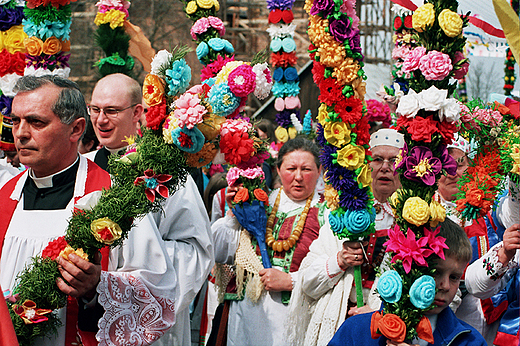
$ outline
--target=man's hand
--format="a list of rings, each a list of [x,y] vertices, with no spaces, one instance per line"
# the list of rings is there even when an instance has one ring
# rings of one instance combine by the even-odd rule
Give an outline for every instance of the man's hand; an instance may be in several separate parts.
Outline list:
[[[515,224],[505,230],[503,237],[503,247],[499,250],[498,255],[499,261],[505,266],[514,256],[517,250],[520,249],[520,224]]]
[[[68,257],[71,262],[68,261],[61,257],[57,257],[58,263],[58,268],[62,276],[65,280],[58,278],[57,281],[58,288],[64,293],[73,297],[84,297],[90,301],[96,294],[96,288],[100,280],[101,266],[101,256],[98,252],[94,258],[94,263],[89,262],[74,254],[70,254]]]
[[[261,277],[261,281],[267,291],[292,291],[292,282],[291,275],[287,273],[281,271],[277,269],[270,268],[268,269],[263,269],[258,272]]]

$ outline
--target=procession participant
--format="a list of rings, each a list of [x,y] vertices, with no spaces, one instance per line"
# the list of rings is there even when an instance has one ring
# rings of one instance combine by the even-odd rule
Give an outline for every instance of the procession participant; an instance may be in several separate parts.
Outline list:
[[[371,135],[370,143],[372,154],[372,186],[375,199],[376,213],[375,223],[376,232],[364,246],[364,251],[359,242],[343,242],[333,233],[328,222],[321,228],[319,237],[310,247],[308,255],[302,262],[301,269],[302,273],[301,280],[295,285],[294,298],[290,303],[291,317],[287,324],[288,329],[287,336],[289,342],[296,343],[304,340],[305,345],[325,345],[348,315],[372,311],[379,308],[378,301],[372,306],[355,307],[356,297],[353,280],[353,267],[361,264],[364,301],[369,303],[369,293],[375,278],[375,269],[379,267],[384,255],[383,243],[387,240],[387,230],[393,226],[394,220],[393,212],[387,200],[400,185],[398,176],[394,174],[394,162],[404,143],[403,135],[392,129],[381,129]],[[364,260],[367,255],[368,261]]]
[[[4,158],[0,159],[0,188],[10,179],[15,176],[26,167],[21,166],[19,161],[18,154],[15,147],[12,132],[12,123],[10,117],[7,115],[2,115],[2,122],[0,125],[1,132],[0,133],[0,151],[2,151],[5,156]],[[10,108],[6,111],[10,112]]]
[[[277,170],[282,182],[282,187],[273,191],[269,198],[269,204],[272,208],[267,226],[267,241],[272,234],[273,241],[268,251],[273,268],[260,269],[258,273],[250,271],[243,275],[245,268],[262,268],[261,263],[246,234],[241,232],[242,228],[233,215],[232,210],[212,225],[215,241],[217,263],[236,264],[237,278],[246,277],[243,286],[239,278],[235,292],[226,294],[231,300],[229,304],[229,318],[227,322],[227,345],[287,345],[283,338],[284,330],[284,322],[288,315],[287,303],[291,298],[293,283],[300,274],[299,267],[301,261],[307,253],[310,245],[317,237],[323,221],[324,204],[320,204],[321,196],[315,192],[317,180],[320,174],[319,149],[312,141],[302,137],[296,137],[283,145],[278,155]],[[229,203],[236,193],[238,186],[230,186],[226,197]],[[287,250],[279,246],[290,238],[295,242]],[[224,317],[221,326],[226,326]],[[269,331],[262,334],[258,331]]]
[[[85,128],[86,104],[76,84],[68,80],[55,76],[47,75],[42,77],[26,76],[17,81],[12,110],[14,140],[20,156],[21,163],[28,166],[28,170],[9,181],[0,191],[0,202],[4,210],[0,215],[0,236],[1,246],[0,269],[0,286],[13,292],[19,272],[52,241],[65,234],[72,211],[101,190],[110,186],[110,175],[89,160],[77,154],[78,142]],[[71,253],[68,261],[58,257],[59,270],[62,277],[56,281],[58,288],[69,297],[67,308],[60,309],[56,312],[63,323],[56,335],[36,340],[36,345],[68,345],[76,341],[77,332],[92,342],[93,335],[76,329],[78,322],[76,297],[84,308],[78,310],[84,316],[90,315],[90,305],[99,300],[105,312],[98,322],[99,330],[96,338],[104,344],[122,345],[130,340],[140,345],[152,342],[173,324],[175,312],[173,297],[178,289],[175,279],[175,271],[161,239],[153,230],[151,222],[144,218],[139,232],[132,231],[122,247],[112,250],[107,268],[101,268],[97,258],[91,263]],[[151,325],[148,320],[142,317],[145,310],[157,316],[156,324]]]
[[[444,250],[444,259],[437,256],[430,261],[435,263],[436,272],[434,276],[436,287],[436,291],[434,303],[436,307],[424,313],[432,327],[434,342],[432,343],[418,338],[409,341],[415,345],[438,345],[469,346],[486,345],[484,338],[471,326],[456,318],[449,305],[455,296],[458,289],[460,280],[471,257],[472,250],[466,235],[461,228],[450,220],[446,220],[441,223],[439,236],[444,237],[449,248]],[[371,335],[371,320],[373,314],[361,314],[347,319],[327,345],[334,346],[349,346],[392,345],[409,346],[408,342],[399,343],[391,342],[384,336],[374,339]],[[392,331],[397,333],[397,329]]]
[[[185,185],[178,190],[163,202],[164,212],[158,212],[149,215],[155,224],[156,228],[163,240],[173,265],[177,272],[176,282],[178,292],[175,296],[176,319],[173,327],[158,341],[158,345],[188,345],[190,341],[190,325],[189,306],[207,278],[213,264],[213,248],[208,216],[196,185],[192,178],[188,176]],[[142,91],[137,81],[123,74],[111,74],[99,80],[94,89],[89,107],[89,111],[95,131],[103,148],[85,155],[92,158],[106,169],[109,155],[125,149],[128,144],[125,140],[137,134],[137,124],[143,112],[142,97]]]

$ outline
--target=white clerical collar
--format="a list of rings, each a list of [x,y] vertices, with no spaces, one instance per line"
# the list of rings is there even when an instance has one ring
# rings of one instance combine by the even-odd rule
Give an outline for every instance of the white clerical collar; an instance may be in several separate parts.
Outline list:
[[[106,147],[104,148],[110,152],[110,154],[115,154],[124,149],[127,150],[125,149],[129,146],[123,146],[123,147],[112,149]]]
[[[38,189],[44,188],[48,188],[53,187],[53,177],[67,170],[73,166],[79,159],[79,155],[76,160],[70,165],[64,169],[58,172],[48,176],[39,178],[34,176],[34,172],[33,172],[32,168],[29,168],[29,177],[33,180],[35,184]]]

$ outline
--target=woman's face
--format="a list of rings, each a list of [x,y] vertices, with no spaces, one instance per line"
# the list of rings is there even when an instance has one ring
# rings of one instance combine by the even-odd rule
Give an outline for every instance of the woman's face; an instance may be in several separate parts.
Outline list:
[[[450,148],[449,151],[450,155],[454,158],[457,163],[457,171],[456,175],[441,175],[438,181],[438,190],[440,194],[445,200],[450,201],[455,200],[455,195],[458,191],[458,182],[464,173],[468,168],[469,162],[467,157],[462,150],[455,148]]]
[[[309,152],[301,150],[297,150],[289,153],[284,156],[281,166],[277,170],[281,180],[284,191],[289,198],[294,201],[301,201],[307,199],[314,191],[320,172],[319,168],[317,166],[313,155]]]

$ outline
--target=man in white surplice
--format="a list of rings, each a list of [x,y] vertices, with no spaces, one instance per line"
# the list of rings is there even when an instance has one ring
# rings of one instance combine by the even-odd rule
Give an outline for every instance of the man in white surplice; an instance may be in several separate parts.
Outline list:
[[[164,243],[177,274],[176,280],[178,284],[175,296],[176,320],[174,325],[156,344],[161,345],[190,345],[190,325],[189,306],[207,278],[214,261],[213,248],[208,216],[194,180],[189,175],[185,185],[163,203],[164,213],[156,213],[148,215],[153,221]],[[85,155],[103,168],[107,169],[108,156],[112,153],[116,153],[126,148],[127,144],[124,140],[129,137],[136,135],[139,121],[142,117],[144,110],[142,103],[142,91],[137,81],[123,74],[113,74],[100,79],[93,90],[89,111],[95,132],[103,148]]]

